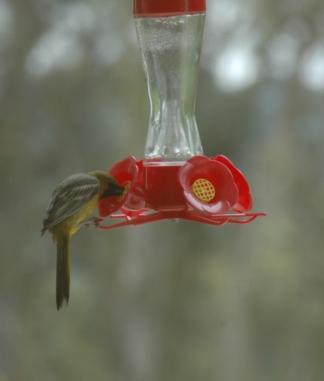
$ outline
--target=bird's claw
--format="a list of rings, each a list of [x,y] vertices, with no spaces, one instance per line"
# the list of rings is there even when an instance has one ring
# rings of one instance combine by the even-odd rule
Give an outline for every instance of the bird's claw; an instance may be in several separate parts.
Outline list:
[[[94,225],[97,229],[99,227],[104,219],[99,217],[96,217],[94,220]]]
[[[82,222],[82,227],[84,227],[88,228],[93,227],[98,228],[103,220],[103,218],[97,217],[92,217]]]

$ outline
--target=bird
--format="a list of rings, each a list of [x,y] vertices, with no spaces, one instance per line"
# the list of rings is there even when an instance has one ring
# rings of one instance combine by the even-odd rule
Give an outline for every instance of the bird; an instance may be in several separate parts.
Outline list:
[[[61,182],[53,192],[43,222],[41,233],[43,235],[46,231],[50,232],[57,247],[56,274],[56,306],[58,311],[62,306],[64,301],[68,304],[70,293],[70,242],[71,238],[81,227],[89,222],[96,223],[97,219],[89,219],[101,199],[113,196],[122,196],[125,191],[125,187],[119,185],[115,179],[103,171],[96,170],[88,173],[79,173],[71,175]]]

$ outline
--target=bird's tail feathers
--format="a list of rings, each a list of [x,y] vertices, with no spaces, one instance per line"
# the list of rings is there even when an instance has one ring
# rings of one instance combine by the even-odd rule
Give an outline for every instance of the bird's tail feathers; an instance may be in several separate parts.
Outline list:
[[[61,232],[56,235],[57,249],[57,260],[56,283],[56,301],[57,309],[60,309],[64,301],[68,303],[69,299],[70,279],[70,237],[68,233]]]

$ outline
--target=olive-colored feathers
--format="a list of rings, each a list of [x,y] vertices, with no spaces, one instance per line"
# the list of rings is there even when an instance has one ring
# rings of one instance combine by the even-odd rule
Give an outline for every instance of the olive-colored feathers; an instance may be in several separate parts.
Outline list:
[[[50,202],[46,212],[46,216],[43,222],[42,235],[46,230],[50,231],[57,246],[57,266],[56,289],[56,301],[57,309],[60,309],[64,301],[68,302],[69,298],[70,280],[70,237],[79,230],[83,222],[89,218],[97,206],[99,200],[103,197],[108,197],[111,195],[123,195],[124,188],[118,185],[113,178],[102,171],[94,171],[87,174],[82,173],[73,175],[62,181],[52,194]]]

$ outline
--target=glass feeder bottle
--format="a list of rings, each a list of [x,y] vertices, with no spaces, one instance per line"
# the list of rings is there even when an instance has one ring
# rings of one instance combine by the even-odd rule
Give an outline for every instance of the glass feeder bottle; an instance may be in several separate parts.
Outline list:
[[[203,154],[195,113],[199,62],[205,18],[205,0],[134,0],[134,12],[137,35],[142,54],[144,70],[147,83],[150,106],[149,126],[145,150],[145,165],[178,165],[193,156]]]

